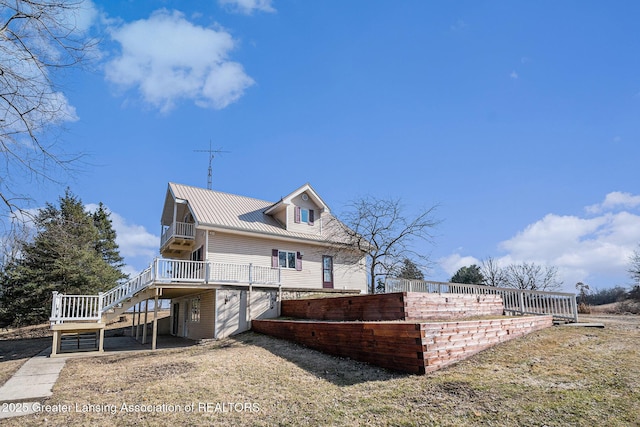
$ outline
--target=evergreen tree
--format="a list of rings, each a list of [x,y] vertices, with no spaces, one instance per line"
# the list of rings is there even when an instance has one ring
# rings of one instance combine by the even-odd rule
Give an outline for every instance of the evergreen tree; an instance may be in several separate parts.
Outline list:
[[[85,211],[82,202],[67,189],[64,197],[59,198],[59,207],[48,203],[35,217],[36,234],[32,241],[22,243],[20,257],[6,265],[1,278],[2,284],[0,322],[4,324],[22,325],[38,323],[48,319],[50,312],[52,291],[68,294],[93,294],[113,288],[123,276],[120,270],[122,259],[119,255],[110,221],[104,209],[97,216],[101,225],[97,225],[93,215]]]
[[[398,277],[403,279],[416,280],[424,280],[424,274],[420,269],[413,261],[408,258],[404,258],[402,266]]]
[[[452,283],[475,284],[484,284],[484,278],[482,274],[479,266],[474,264],[467,267],[461,267],[454,275],[450,280]]]
[[[96,251],[101,255],[103,260],[110,265],[118,270],[120,270],[124,265],[124,258],[120,255],[118,246],[116,242],[116,233],[111,222],[110,215],[101,201],[98,208],[93,214],[93,221],[98,233],[98,238],[96,242]],[[122,273],[119,279],[127,277]]]

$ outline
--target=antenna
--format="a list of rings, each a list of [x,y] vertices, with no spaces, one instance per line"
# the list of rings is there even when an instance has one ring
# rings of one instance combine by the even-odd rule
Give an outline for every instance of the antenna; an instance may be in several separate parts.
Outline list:
[[[213,150],[211,144],[211,139],[209,145],[210,145],[208,150],[192,150],[195,152],[204,152],[209,154],[208,175],[207,187],[210,191],[212,188],[212,161],[214,158],[214,153],[216,154],[225,153],[229,153],[229,151],[224,151],[220,149],[216,150]]]

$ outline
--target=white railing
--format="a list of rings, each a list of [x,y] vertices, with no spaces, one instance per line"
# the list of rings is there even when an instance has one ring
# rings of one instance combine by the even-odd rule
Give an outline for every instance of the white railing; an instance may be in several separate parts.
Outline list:
[[[577,307],[575,294],[569,293],[524,290],[512,288],[504,288],[478,285],[438,282],[401,279],[387,279],[385,285],[385,292],[420,292],[443,293],[478,294],[496,294],[502,296],[505,313],[514,315],[535,314],[533,315],[551,314],[554,318],[578,322]]]
[[[153,264],[153,267],[155,271],[155,279],[160,282],[195,282],[206,283],[206,262],[165,259],[156,259]]]
[[[152,266],[150,266],[137,276],[120,285],[115,287],[108,291],[102,294],[103,300],[103,310],[107,310],[117,305],[126,299],[131,297],[141,290],[145,288],[154,281],[154,275]]]
[[[198,284],[220,283],[271,284],[277,285],[281,283],[281,269],[250,264],[237,264],[165,259],[157,258],[149,267],[133,278],[117,286],[106,292],[95,295],[66,295],[53,292],[52,308],[50,322],[55,323],[72,320],[100,320],[103,313],[135,295],[153,284],[181,283]]]
[[[54,291],[53,294],[51,323],[60,323],[67,320],[96,321],[100,320],[102,312],[101,301],[101,294],[97,295],[64,295]]]
[[[191,239],[195,238],[195,225],[192,223],[177,222],[170,225],[165,229],[163,231],[161,237],[161,242],[160,247],[163,247],[172,237],[187,238]]]

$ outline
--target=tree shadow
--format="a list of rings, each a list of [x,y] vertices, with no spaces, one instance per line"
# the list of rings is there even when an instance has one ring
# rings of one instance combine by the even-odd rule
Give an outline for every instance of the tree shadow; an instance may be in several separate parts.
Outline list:
[[[235,340],[247,345],[260,347],[279,357],[293,363],[316,377],[330,382],[338,386],[347,386],[374,381],[384,381],[407,377],[411,374],[396,372],[351,359],[329,355],[289,341],[250,331],[231,337]]]

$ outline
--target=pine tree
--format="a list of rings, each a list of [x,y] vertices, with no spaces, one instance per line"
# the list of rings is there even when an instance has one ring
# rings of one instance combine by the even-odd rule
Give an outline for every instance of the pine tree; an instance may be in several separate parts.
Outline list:
[[[413,280],[424,280],[424,274],[420,269],[413,261],[408,258],[405,258],[399,274],[399,278]]]
[[[485,280],[483,275],[479,266],[474,264],[467,267],[461,267],[454,275],[449,281],[453,283],[474,284],[484,284]]]
[[[97,215],[101,225],[97,226],[93,215],[85,211],[82,201],[67,189],[64,197],[59,198],[59,207],[48,203],[35,217],[36,234],[32,241],[22,243],[20,256],[6,266],[2,274],[2,295],[0,295],[0,322],[6,324],[21,325],[32,324],[44,321],[49,317],[52,291],[68,294],[93,294],[113,288],[123,276],[120,270],[122,259],[119,255],[115,237],[107,213]]]
[[[101,201],[98,208],[93,214],[93,221],[98,233],[98,238],[96,242],[96,250],[105,262],[119,271],[124,265],[124,258],[120,255],[118,246],[116,242],[116,233],[113,226],[110,214]],[[120,272],[120,276],[116,280],[127,277]]]

